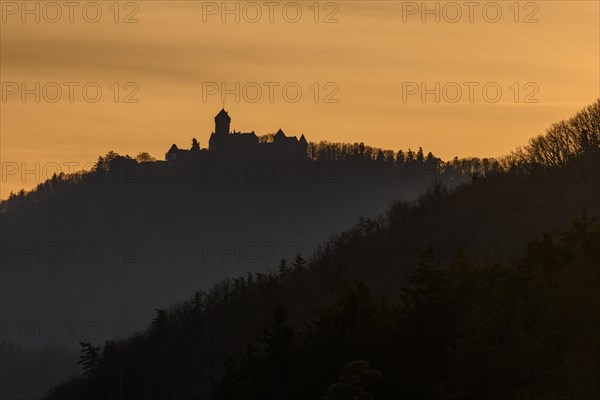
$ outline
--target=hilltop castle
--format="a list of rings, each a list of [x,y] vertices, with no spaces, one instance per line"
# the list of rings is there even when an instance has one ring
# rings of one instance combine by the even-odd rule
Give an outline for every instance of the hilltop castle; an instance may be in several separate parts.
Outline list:
[[[258,136],[253,132],[246,133],[230,131],[231,118],[223,108],[215,117],[215,130],[210,136],[208,149],[201,149],[197,141],[193,138],[192,147],[188,150],[178,148],[174,143],[164,157],[168,163],[185,163],[195,161],[205,161],[218,159],[237,160],[301,161],[307,159],[308,144],[303,134],[298,140],[295,136],[289,137],[280,129],[274,135]]]

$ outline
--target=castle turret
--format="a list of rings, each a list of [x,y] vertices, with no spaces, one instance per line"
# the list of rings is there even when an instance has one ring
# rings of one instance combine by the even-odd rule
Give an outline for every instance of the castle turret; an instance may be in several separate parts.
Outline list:
[[[287,138],[285,134],[282,130],[283,129],[279,129],[275,135],[273,136],[273,140],[276,142],[283,141]]]
[[[297,153],[298,157],[302,160],[306,159],[308,155],[308,143],[304,135],[302,134],[298,142],[298,149]]]
[[[220,135],[226,135],[230,133],[230,125],[231,119],[226,111],[223,108],[215,117],[215,134]]]
[[[177,161],[177,155],[179,151],[178,146],[177,148],[176,144],[173,144],[169,150],[165,155],[165,160],[171,162]]]

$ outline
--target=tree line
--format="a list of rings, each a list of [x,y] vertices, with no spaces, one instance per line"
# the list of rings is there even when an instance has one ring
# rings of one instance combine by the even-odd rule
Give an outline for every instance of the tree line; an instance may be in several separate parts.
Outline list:
[[[597,399],[600,394],[598,368],[600,361],[600,227],[594,219],[583,214],[557,236],[544,235],[530,242],[521,258],[508,265],[479,264],[462,255],[455,258],[449,268],[442,267],[432,250],[425,252],[408,285],[397,287],[398,301],[379,295],[362,282],[344,280],[338,285],[336,298],[332,305],[315,310],[306,322],[299,325],[291,322],[288,306],[281,302],[277,294],[300,285],[307,271],[306,262],[300,255],[290,267],[283,261],[276,272],[225,281],[208,292],[197,292],[192,299],[167,310],[156,310],[156,316],[146,331],[120,343],[107,342],[101,350],[82,342],[83,374],[53,389],[47,399],[149,399],[299,399],[343,400],[385,398],[452,399]],[[218,341],[227,328],[219,325],[231,323],[231,314],[245,319],[243,303],[267,302],[261,309],[270,311],[240,357],[227,359],[221,376],[210,374],[211,341]]]

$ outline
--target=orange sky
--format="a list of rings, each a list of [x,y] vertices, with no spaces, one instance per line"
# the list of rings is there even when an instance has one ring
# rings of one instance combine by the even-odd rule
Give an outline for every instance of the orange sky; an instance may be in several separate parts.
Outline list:
[[[213,127],[213,118],[222,105],[220,94],[208,94],[205,89],[223,82],[233,93],[239,81],[239,102],[231,92],[224,102],[236,130],[272,133],[281,128],[290,135],[305,134],[310,141],[364,142],[370,145],[394,149],[423,148],[445,159],[456,156],[496,156],[508,152],[559,119],[566,118],[599,97],[600,19],[598,1],[519,1],[475,2],[472,10],[462,2],[426,2],[431,15],[423,13],[423,2],[371,1],[312,2],[226,2],[229,9],[239,8],[239,23],[235,14],[221,15],[225,2],[179,1],[120,1],[117,15],[114,1],[75,2],[70,23],[69,8],[61,3],[27,1],[32,14],[24,13],[22,2],[3,1],[0,44],[2,93],[0,122],[2,174],[0,196],[5,199],[10,192],[33,187],[59,166],[66,172],[70,163],[87,164],[109,150],[133,156],[145,150],[161,160],[172,142],[187,147],[194,136],[204,148]],[[420,93],[408,93],[423,83],[435,92],[436,81],[439,85],[440,102],[435,103],[435,93],[427,94],[423,103]],[[123,101],[137,87],[136,104]],[[96,86],[102,90],[102,98],[92,104]],[[86,101],[81,88],[87,84],[90,101]],[[35,103],[36,81],[39,85],[40,103]],[[303,95],[292,103],[298,86]],[[23,84],[33,92],[22,97]],[[274,87],[272,103],[269,98],[269,84]],[[492,103],[497,87],[503,93]],[[469,87],[473,87],[473,102],[469,102]],[[73,102],[69,98],[69,84],[73,89]],[[103,13],[96,18],[96,6]]]

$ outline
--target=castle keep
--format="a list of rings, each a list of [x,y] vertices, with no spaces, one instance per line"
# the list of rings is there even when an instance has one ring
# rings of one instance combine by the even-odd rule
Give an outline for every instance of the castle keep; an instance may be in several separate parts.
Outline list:
[[[302,161],[307,159],[308,144],[303,134],[298,140],[294,135],[289,137],[280,129],[273,135],[258,136],[253,132],[246,133],[230,131],[231,118],[223,108],[215,117],[215,130],[210,136],[208,149],[201,149],[195,138],[190,149],[179,149],[174,143],[164,157],[168,163],[182,163],[220,159],[232,160],[281,161]]]

